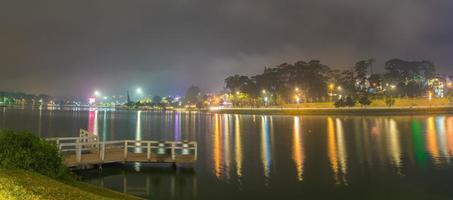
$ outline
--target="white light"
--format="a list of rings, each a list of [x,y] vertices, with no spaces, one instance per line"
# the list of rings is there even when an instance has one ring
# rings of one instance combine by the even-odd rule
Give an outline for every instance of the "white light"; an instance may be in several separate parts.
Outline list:
[[[94,93],[95,96],[100,96],[102,94],[97,90],[95,90]]]
[[[141,88],[137,88],[136,91],[137,94],[142,94],[143,92]]]

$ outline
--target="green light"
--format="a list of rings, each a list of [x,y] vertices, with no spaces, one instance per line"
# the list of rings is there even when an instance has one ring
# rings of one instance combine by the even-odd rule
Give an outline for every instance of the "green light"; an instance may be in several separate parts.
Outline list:
[[[412,120],[411,128],[413,144],[416,162],[421,166],[424,167],[427,165],[427,156],[426,156],[424,140],[423,135],[421,129],[421,125],[419,121],[414,120],[413,122]]]

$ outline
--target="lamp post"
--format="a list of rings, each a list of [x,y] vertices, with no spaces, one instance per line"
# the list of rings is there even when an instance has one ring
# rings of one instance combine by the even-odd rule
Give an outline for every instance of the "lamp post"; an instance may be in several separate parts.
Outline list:
[[[328,88],[329,88],[328,94],[330,98],[331,103],[333,100],[333,92],[335,85],[333,84],[329,84]]]

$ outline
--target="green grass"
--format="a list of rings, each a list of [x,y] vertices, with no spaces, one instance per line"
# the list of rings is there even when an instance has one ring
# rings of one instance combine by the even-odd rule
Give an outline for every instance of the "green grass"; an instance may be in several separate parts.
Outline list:
[[[100,188],[76,181],[69,181],[61,182],[36,173],[19,170],[12,170],[0,169],[0,199],[5,200],[36,200],[40,199],[55,200],[63,200],[82,199],[87,200],[96,199],[139,199],[139,198],[105,189]]]

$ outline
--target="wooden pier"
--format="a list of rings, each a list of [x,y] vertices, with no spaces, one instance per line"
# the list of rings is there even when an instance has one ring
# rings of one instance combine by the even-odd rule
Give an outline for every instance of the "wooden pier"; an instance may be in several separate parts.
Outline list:
[[[169,141],[122,140],[110,141],[99,141],[98,137],[91,134],[84,130],[81,130],[80,137],[47,138],[47,140],[55,142],[55,143],[60,151],[64,156],[64,164],[69,167],[74,167],[92,165],[101,165],[107,163],[122,163],[131,162],[152,163],[193,164],[197,159],[197,142],[181,141],[182,142]]]

